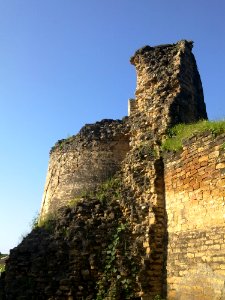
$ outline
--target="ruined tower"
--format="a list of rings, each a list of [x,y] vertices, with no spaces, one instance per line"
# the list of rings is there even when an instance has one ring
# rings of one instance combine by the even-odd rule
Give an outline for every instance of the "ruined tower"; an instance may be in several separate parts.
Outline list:
[[[142,265],[138,278],[140,289],[139,295],[144,299],[148,300],[159,294],[165,294],[166,285],[165,272],[166,268],[167,220],[164,173],[164,162],[161,155],[160,146],[169,128],[178,123],[190,123],[207,118],[202,86],[195,59],[192,53],[192,42],[183,40],[175,44],[163,45],[154,47],[146,46],[135,52],[130,61],[136,68],[137,76],[136,99],[130,100],[129,107],[129,117],[127,122],[108,120],[84,126],[78,135],[66,140],[59,141],[51,151],[49,165],[41,211],[41,218],[56,211],[60,207],[81,196],[85,191],[89,191],[112,176],[122,167],[122,179],[126,192],[121,205],[124,214],[131,222],[133,230],[133,235],[137,237],[135,244],[142,259]]]
[[[176,44],[158,46],[154,47],[146,46],[137,51],[131,59],[131,63],[136,66],[137,78],[136,99],[130,101],[130,119],[129,123],[131,127],[130,133],[126,122],[107,120],[84,126],[78,135],[65,140],[61,140],[52,148],[51,152],[41,209],[41,218],[48,213],[52,213],[62,206],[67,204],[83,193],[92,189],[97,185],[113,175],[119,168],[129,149],[129,136],[131,140],[130,146],[135,148],[139,142],[150,141],[152,145],[160,144],[168,128],[177,123],[188,123],[207,118],[201,82],[194,57],[191,51],[193,42],[181,41]]]
[[[40,215],[40,220],[49,214],[54,214],[61,206],[69,205],[87,192],[92,190],[99,184],[112,177],[119,168],[121,163],[129,149],[129,131],[125,121],[105,119],[94,124],[88,124],[83,127],[78,134],[67,139],[58,141],[51,151],[42,203]]]
[[[194,42],[183,40],[175,44],[163,45],[154,47],[146,46],[135,52],[134,56],[130,60],[136,69],[137,75],[136,99],[131,101],[130,117],[132,118],[133,127],[132,128],[132,140],[143,140],[143,132],[148,132],[148,135],[145,135],[144,140],[154,140],[156,143],[160,141],[168,128],[179,123],[192,123],[202,119],[207,119],[207,115],[204,100],[202,85],[194,56],[191,49]]]

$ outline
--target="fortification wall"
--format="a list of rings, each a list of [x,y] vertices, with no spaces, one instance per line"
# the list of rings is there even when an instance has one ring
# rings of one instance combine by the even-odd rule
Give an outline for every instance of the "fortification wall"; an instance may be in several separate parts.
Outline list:
[[[188,123],[207,118],[201,82],[194,57],[192,53],[192,42],[182,41],[176,44],[153,47],[147,46],[137,51],[131,59],[131,63],[136,66],[137,77],[136,100],[130,100],[129,110],[130,114],[129,119],[131,130],[131,148],[122,166],[123,174],[123,183],[128,193],[124,198],[124,212],[126,216],[132,215],[131,221],[133,228],[133,234],[137,236],[138,252],[142,261],[139,277],[140,287],[140,296],[145,300],[152,300],[157,295],[166,294],[166,271],[165,267],[166,251],[166,218],[164,172],[163,162],[160,156],[160,145],[169,127],[180,122]]]
[[[167,270],[168,300],[183,299],[197,299],[202,300],[225,299],[225,198],[225,152],[224,145],[225,135],[223,134],[216,137],[212,134],[208,132],[185,141],[183,149],[180,153],[166,155],[165,160],[165,186],[168,238]]]
[[[52,214],[61,206],[67,205],[77,197],[92,189],[112,176],[120,167],[121,163],[129,149],[129,141],[128,128],[126,121],[112,120],[102,120],[101,122],[85,125],[77,135],[65,140],[59,141],[52,149],[50,153],[50,157],[41,209],[40,218],[44,218],[48,213]]]

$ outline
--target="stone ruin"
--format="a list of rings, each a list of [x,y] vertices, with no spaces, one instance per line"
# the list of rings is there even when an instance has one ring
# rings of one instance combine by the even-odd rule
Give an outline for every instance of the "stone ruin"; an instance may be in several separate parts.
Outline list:
[[[77,135],[65,140],[61,140],[52,148],[41,210],[40,222],[47,220],[48,227],[44,226],[34,229],[19,246],[12,250],[6,268],[6,272],[0,282],[0,300],[29,299],[67,300],[134,299],[153,300],[160,296],[169,300],[214,300],[225,299],[225,237],[224,233],[225,199],[225,165],[224,132],[216,136],[209,132],[195,135],[184,141],[182,150],[176,153],[163,152],[161,146],[166,137],[169,128],[180,123],[191,123],[207,119],[201,80],[192,51],[193,42],[182,40],[175,44],[163,45],[154,47],[146,46],[137,51],[130,61],[136,67],[137,77],[136,99],[129,99],[129,116],[121,120],[103,120],[94,124],[85,125]]]

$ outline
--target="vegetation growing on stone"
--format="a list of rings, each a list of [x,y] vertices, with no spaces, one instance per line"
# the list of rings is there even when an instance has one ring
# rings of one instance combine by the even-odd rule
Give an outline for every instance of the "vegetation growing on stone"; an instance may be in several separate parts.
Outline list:
[[[5,259],[7,258],[7,254],[4,254],[0,253],[0,274],[5,271]]]
[[[123,217],[119,201],[117,201],[118,191],[117,187],[121,185],[118,178],[112,178],[106,182],[94,192],[86,198],[82,198],[72,207],[62,207],[55,216],[49,215],[49,217],[37,225],[35,220],[35,227],[31,234],[24,238],[21,245],[25,251],[21,250],[20,257],[14,256],[15,260],[23,258],[23,269],[27,267],[27,261],[30,255],[33,263],[33,269],[38,268],[49,271],[41,275],[41,281],[49,288],[42,292],[45,296],[58,293],[69,293],[69,289],[79,299],[81,285],[84,299],[95,299],[102,300],[108,298],[113,300],[116,299],[133,299],[137,289],[136,276],[140,267],[140,259],[132,254],[132,235],[130,225]],[[38,297],[40,289],[38,281],[32,282],[33,278],[32,271],[21,275],[19,280],[24,286],[24,294],[27,298],[32,294]],[[75,271],[78,264],[81,268],[79,272]],[[31,249],[27,252],[27,245],[32,245]],[[13,296],[18,290],[12,290]],[[79,287],[76,281],[80,282]]]
[[[119,178],[115,176],[109,179],[97,187],[97,188],[94,193],[96,198],[101,201],[108,201],[106,200],[113,196],[114,200],[115,198],[119,198],[121,196],[120,192],[121,188],[121,182]]]
[[[142,143],[139,146],[134,149],[133,148],[133,153],[134,157],[138,160],[149,159],[147,158],[151,159],[155,157],[156,155],[156,153],[151,143],[147,141],[146,143],[146,141]]]
[[[4,272],[5,270],[5,264],[0,264],[0,273]]]
[[[51,214],[47,216],[47,218],[42,221],[40,221],[40,224],[39,222],[38,227],[41,227],[50,232],[52,232],[54,228],[55,224],[55,219],[53,215]]]
[[[126,299],[133,299],[135,295],[134,292],[134,288],[136,284],[136,277],[138,269],[137,264],[132,256],[128,250],[129,246],[126,238],[126,234],[127,228],[126,224],[120,223],[117,228],[113,236],[112,240],[107,249],[105,262],[104,271],[101,277],[97,283],[97,287],[98,291],[96,300],[111,299],[117,299],[120,297]],[[121,262],[124,262],[122,267]]]
[[[225,120],[217,121],[211,121],[203,120],[205,121],[200,121],[196,123],[190,124],[179,124],[172,128],[168,130],[168,137],[164,142],[162,145],[162,150],[171,151],[178,151],[182,149],[182,144],[184,140],[190,138],[195,135],[198,134],[206,132],[210,132],[216,135],[220,134],[225,132]]]
[[[80,203],[83,199],[88,199],[92,200],[93,199],[97,199],[103,202],[107,201],[107,199],[112,199],[119,198],[121,195],[120,190],[121,192],[121,181],[119,177],[115,176],[110,178],[101,184],[91,191],[84,192],[79,196],[76,197],[69,201],[69,206],[71,207],[75,206]]]

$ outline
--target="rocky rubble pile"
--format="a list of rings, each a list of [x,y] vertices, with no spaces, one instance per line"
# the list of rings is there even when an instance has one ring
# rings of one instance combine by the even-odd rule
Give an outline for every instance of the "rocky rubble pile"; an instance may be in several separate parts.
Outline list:
[[[129,246],[130,236],[129,227],[124,220],[119,203],[115,200],[111,200],[106,204],[105,200],[91,199],[82,199],[77,204],[72,207],[61,208],[56,219],[46,220],[42,227],[35,228],[22,242],[19,246],[15,248],[11,251],[9,260],[7,266],[7,271],[4,278],[1,278],[0,283],[4,293],[0,294],[0,300],[30,299],[40,300],[53,299],[81,299],[105,299],[106,293],[114,293],[115,299],[130,299],[129,297],[134,294],[135,284],[132,283],[135,279],[137,268],[137,263],[130,257],[130,244]],[[115,295],[119,291],[119,295]]]

